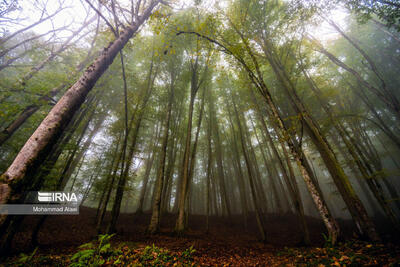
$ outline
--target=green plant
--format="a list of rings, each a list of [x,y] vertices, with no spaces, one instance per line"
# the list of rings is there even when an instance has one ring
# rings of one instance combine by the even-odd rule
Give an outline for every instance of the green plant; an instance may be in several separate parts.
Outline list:
[[[28,254],[21,253],[18,260],[18,265],[23,266],[27,264],[27,263],[31,261],[35,254],[36,254],[38,247],[36,247],[32,253],[28,255]]]
[[[193,255],[196,250],[192,247],[194,246],[190,246],[189,248],[184,251],[183,250],[182,257],[182,258],[189,261],[193,261]]]
[[[175,253],[170,251],[166,249],[159,248],[153,244],[152,246],[147,246],[142,252],[138,258],[140,264],[144,266],[161,266],[172,265],[176,264],[178,266],[188,266],[192,265],[193,260],[193,254],[195,251],[192,246],[181,253]]]
[[[334,246],[332,244],[332,237],[330,236],[328,236],[323,233],[322,234],[322,235],[324,239],[324,247],[328,247],[327,248]]]
[[[111,235],[105,234],[103,235],[99,235],[97,241],[86,243],[80,246],[79,249],[83,249],[74,254],[71,258],[71,265],[69,265],[73,267],[90,266],[99,266],[105,263],[105,259],[112,254],[111,244],[110,243],[110,239],[115,235],[113,234]]]

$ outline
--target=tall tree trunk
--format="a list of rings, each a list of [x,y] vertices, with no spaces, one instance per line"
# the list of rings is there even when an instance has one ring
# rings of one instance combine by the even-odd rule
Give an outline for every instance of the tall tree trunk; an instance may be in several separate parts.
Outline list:
[[[248,152],[251,160],[254,172],[254,177],[256,186],[256,190],[259,196],[261,203],[262,201],[261,207],[266,214],[267,210],[267,198],[265,194],[265,190],[263,184],[261,180],[261,174],[259,170],[259,165],[256,156],[254,148],[252,143],[247,125],[243,123],[242,130],[247,141],[248,148]],[[275,185],[272,190],[277,207],[279,213],[283,214],[283,208],[281,202],[279,198],[279,194]],[[242,112],[238,111],[241,121],[247,121],[243,116]],[[234,106],[236,104],[233,98],[233,100]],[[268,173],[271,174],[271,172]]]
[[[238,143],[237,136],[231,116],[229,114],[229,120],[230,122],[233,139],[231,143],[231,147],[233,147],[234,166],[237,173],[238,179],[239,192],[240,196],[240,200],[242,207],[242,213],[244,225],[244,229],[247,230],[248,212],[248,206],[247,199],[245,191],[245,185],[243,172],[241,164],[239,150],[237,146]]]
[[[120,165],[123,151],[122,150],[119,154],[118,152],[118,157],[113,166],[112,165],[110,171],[108,174],[107,180],[111,181],[106,185],[107,191],[105,198],[103,202],[100,207],[100,212],[98,217],[97,218],[96,229],[97,233],[101,233],[101,228],[107,209],[108,204],[110,199],[118,169]],[[120,135],[117,146],[116,147],[115,154],[116,152],[117,154],[120,143],[120,139],[122,138],[122,134],[120,134]]]
[[[116,141],[115,151],[111,154],[112,158],[110,165],[108,167],[108,172],[105,181],[104,189],[103,190],[99,201],[98,206],[96,213],[96,217],[95,222],[97,223],[101,209],[105,202],[106,197],[110,184],[112,173],[113,170],[116,162],[116,158],[118,157],[118,151],[122,134],[119,134],[118,138]],[[71,187],[71,191],[72,191],[73,185],[72,183]]]
[[[213,177],[219,182],[219,191],[221,195],[221,202],[222,208],[226,210],[228,217],[231,217],[231,210],[229,201],[227,196],[225,182],[224,165],[223,167],[222,150],[221,143],[217,117],[216,116],[215,103],[211,93],[210,101],[210,105],[209,107],[211,110],[213,126],[212,129],[215,147],[216,155],[217,171]]]
[[[299,190],[295,175],[292,166],[286,147],[282,140],[278,138],[279,141],[286,159],[287,166],[289,170],[290,178],[286,169],[283,161],[274,143],[266,125],[264,120],[259,106],[257,100],[253,91],[251,91],[251,96],[256,109],[256,113],[261,124],[263,131],[263,137],[267,140],[270,147],[275,157],[278,161],[279,166],[284,179],[289,190],[292,202],[299,217],[301,223],[303,235],[303,241],[305,245],[309,245],[310,243],[309,231],[307,226],[305,217],[304,213],[304,209]]]
[[[178,217],[176,222],[175,231],[180,235],[184,233],[185,227],[184,221],[185,209],[185,204],[186,202],[189,183],[189,161],[191,142],[192,125],[193,109],[195,94],[191,93],[189,109],[189,116],[187,129],[186,134],[185,151],[184,149],[182,169],[181,171],[182,175],[180,193],[178,201]]]
[[[184,220],[185,214],[185,208],[187,200],[187,196],[189,187],[190,173],[190,163],[192,131],[192,125],[194,104],[195,98],[200,86],[201,82],[199,84],[199,56],[197,55],[194,63],[191,64],[191,77],[190,100],[189,107],[188,122],[186,134],[186,139],[181,172],[182,179],[181,180],[180,191],[180,195],[178,201],[178,216],[175,227],[175,231],[178,235],[182,235],[185,230],[185,224]]]
[[[97,133],[101,127],[104,121],[105,114],[104,114],[100,116],[100,117],[97,121],[83,145],[80,149],[80,151],[75,157],[71,155],[71,160],[70,164],[67,164],[64,169],[60,176],[61,185],[62,189],[67,183],[70,177],[74,171],[76,167],[91,144],[94,137]]]
[[[159,1],[157,0],[152,2],[134,24],[128,25],[118,38],[108,46],[98,58],[87,69],[74,85],[69,89],[53,108],[25,144],[5,173],[1,176],[0,189],[0,204],[4,204],[9,203],[11,199],[19,201],[20,195],[25,188],[21,188],[21,184],[29,184],[32,180],[35,173],[38,168],[44,160],[46,155],[52,148],[75,113],[83,103],[87,95],[104,72],[109,66],[119,52],[133,35],[146,20],[150,15],[153,9],[158,5]],[[6,216],[2,214],[0,221],[2,224]]]
[[[157,70],[152,77],[153,69],[153,61],[150,67],[147,86],[145,91],[145,95],[142,103],[138,109],[139,114],[137,115],[137,119],[134,130],[128,154],[126,158],[126,164],[124,165],[125,162],[122,162],[124,168],[122,168],[118,183],[113,206],[111,220],[108,226],[107,232],[110,233],[116,232],[116,225],[119,215],[124,192],[125,185],[128,177],[130,168],[132,163],[140,129],[142,121],[144,117],[144,112],[152,92],[155,79],[157,75]],[[127,131],[126,135],[129,136],[129,131]]]
[[[397,120],[400,120],[400,103],[396,96],[389,90],[385,87],[380,89],[375,87],[363,78],[361,74],[346,64],[331,53],[326,50],[321,44],[318,44],[319,50],[320,52],[330,59],[333,63],[349,72],[366,88],[371,92],[377,96],[381,101],[387,105],[387,106],[397,118]]]
[[[209,109],[207,133],[207,156],[208,160],[207,160],[206,181],[206,233],[210,232],[209,231],[209,226],[210,206],[210,192],[212,169],[213,160],[212,153],[212,141],[211,137],[212,125],[210,107]]]
[[[374,196],[375,196],[385,213],[391,221],[395,227],[399,228],[399,223],[396,218],[393,211],[390,206],[385,199],[383,191],[374,177],[374,170],[369,165],[369,163],[364,160],[359,156],[363,153],[357,153],[357,147],[356,143],[353,138],[351,138],[347,130],[333,117],[331,109],[328,103],[325,102],[320,96],[322,92],[320,90],[305,70],[303,73],[310,85],[310,88],[313,90],[325,112],[330,119],[335,129],[336,129],[344,143],[349,153],[352,157],[364,179],[367,183]],[[361,142],[356,142],[359,144]],[[378,171],[381,169],[379,167]]]
[[[320,214],[328,231],[332,244],[335,244],[339,235],[339,227],[336,221],[331,214],[315,182],[312,178],[310,171],[307,167],[304,156],[303,158],[292,140],[287,130],[279,113],[278,109],[273,100],[269,90],[265,83],[261,78],[262,76],[258,66],[258,63],[253,55],[247,45],[247,49],[250,53],[252,60],[256,65],[256,74],[251,71],[245,62],[238,60],[248,73],[250,79],[265,99],[270,109],[270,113],[271,119],[279,130],[290,149],[291,153],[295,159],[298,166],[316,207]]]
[[[304,125],[311,139],[315,145],[321,156],[348,208],[354,220],[362,233],[368,236],[371,240],[376,241],[380,239],[378,234],[372,221],[369,217],[362,203],[358,197],[343,169],[336,158],[335,154],[328,142],[321,132],[318,126],[305,107],[302,101],[297,94],[295,88],[287,74],[284,68],[274,54],[270,50],[264,49],[265,54],[274,71],[277,78],[284,90],[297,114],[299,114],[301,121]],[[265,44],[271,49],[274,47],[265,39]]]
[[[243,37],[240,32],[236,31],[241,35],[243,42],[252,62],[254,63],[255,71],[250,67],[243,57],[233,52],[227,47],[215,40],[210,39],[210,38],[195,32],[184,32],[180,31],[177,35],[183,34],[184,33],[196,35],[213,43],[222,48],[225,53],[234,57],[235,59],[247,73],[250,80],[266,101],[270,109],[271,120],[275,123],[280,132],[280,133],[289,146],[290,150],[298,165],[301,173],[314,202],[321,216],[328,231],[328,232],[333,245],[336,241],[339,234],[339,228],[337,222],[332,216],[315,184],[310,175],[306,167],[305,161],[294,145],[279,113],[278,108],[272,99],[269,89],[263,80],[260,68],[257,61],[250,48],[247,39]]]
[[[55,146],[51,150],[44,163],[33,177],[31,184],[25,184],[25,192],[23,191],[19,196],[20,200],[16,200],[16,204],[25,199],[26,192],[39,190],[42,186],[47,176],[50,172],[61,154],[66,144],[67,145],[78,127],[92,107],[95,96],[91,96],[88,100],[84,109],[80,110],[79,114],[73,118],[73,121],[68,126],[66,131],[62,135]],[[0,254],[7,254],[11,244],[14,235],[19,228],[25,216],[20,215],[16,216],[4,216],[0,228],[0,232],[2,235],[0,246]],[[84,126],[81,135],[83,135],[87,127],[86,126],[90,122],[93,112],[92,112]],[[39,226],[44,222],[46,216],[42,216]]]
[[[135,213],[139,214],[143,213],[143,207],[148,184],[149,180],[150,174],[154,160],[156,157],[157,152],[155,151],[158,143],[160,132],[161,134],[161,128],[158,124],[157,127],[154,131],[153,137],[154,135],[154,138],[150,141],[154,140],[156,140],[152,142],[151,148],[150,148],[148,157],[146,160],[146,165],[145,172],[143,177],[141,189],[139,197],[139,202],[138,207]]]
[[[261,241],[266,242],[266,229],[262,211],[260,207],[259,206],[259,198],[258,200],[255,186],[256,187],[254,180],[253,173],[251,166],[250,159],[247,152],[245,139],[241,125],[240,120],[236,106],[234,102],[233,101],[235,115],[238,126],[241,143],[242,152],[244,157],[248,172],[248,175],[253,202],[253,204],[255,209],[256,217],[257,222],[260,233],[260,237]]]
[[[170,90],[170,94],[168,104],[167,111],[164,128],[162,144],[161,143],[160,162],[158,169],[157,176],[154,188],[154,199],[152,209],[152,214],[148,230],[149,234],[154,234],[159,231],[160,220],[161,210],[161,203],[165,177],[165,168],[167,149],[168,140],[170,127],[170,123],[172,110],[172,106],[174,101],[174,82],[171,82]]]

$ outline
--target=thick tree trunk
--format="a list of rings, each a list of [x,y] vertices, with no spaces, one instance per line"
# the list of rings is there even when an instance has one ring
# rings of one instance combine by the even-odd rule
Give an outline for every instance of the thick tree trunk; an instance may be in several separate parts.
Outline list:
[[[42,186],[47,176],[50,172],[61,154],[66,144],[68,144],[76,130],[86,116],[93,104],[94,96],[91,96],[88,100],[84,109],[80,110],[79,114],[73,118],[73,123],[68,124],[67,130],[63,132],[62,136],[53,147],[46,159],[45,163],[40,168],[33,178],[31,184],[23,184],[24,190],[18,195],[20,199],[16,199],[14,203],[18,203],[25,198],[26,192],[39,190]],[[2,235],[0,246],[0,253],[4,253],[6,254],[10,247],[11,242],[22,221],[25,216],[20,215],[12,216],[2,216],[3,221],[0,228],[0,232]],[[86,127],[85,124],[81,134],[83,135]],[[91,121],[91,115],[89,115],[88,121]],[[45,215],[41,220],[44,222]]]
[[[53,108],[26,143],[20,151],[13,162],[1,177],[0,188],[0,204],[8,203],[11,199],[15,200],[23,189],[19,186],[23,183],[28,185],[32,179],[35,172],[44,160],[46,155],[52,148],[74,114],[83,103],[87,95],[104,72],[109,66],[119,52],[133,35],[150,15],[152,11],[159,1],[153,1],[150,5],[139,18],[139,20],[133,24],[126,27],[119,37],[107,47],[99,57],[92,63],[78,80],[64,95]],[[1,221],[4,222],[4,214]]]

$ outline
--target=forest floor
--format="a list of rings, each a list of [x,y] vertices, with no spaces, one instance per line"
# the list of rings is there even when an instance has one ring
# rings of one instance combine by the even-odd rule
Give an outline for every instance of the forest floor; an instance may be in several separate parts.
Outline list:
[[[340,221],[343,232],[348,241],[339,243],[336,247],[326,246],[323,235],[324,227],[321,221],[310,217],[307,220],[311,234],[312,246],[307,247],[301,246],[301,236],[295,215],[269,215],[267,223],[268,229],[268,242],[264,243],[257,240],[257,232],[253,221],[248,221],[248,230],[244,230],[240,217],[228,218],[211,217],[209,233],[205,232],[205,216],[190,216],[189,221],[190,228],[184,237],[178,237],[173,234],[175,215],[164,215],[162,219],[161,232],[156,235],[151,235],[144,234],[150,218],[150,214],[121,214],[118,223],[118,233],[111,238],[110,247],[104,245],[104,252],[94,250],[97,256],[91,255],[91,261],[95,259],[103,265],[136,266],[290,266],[400,266],[400,247],[395,238],[387,233],[385,244],[373,244],[357,240],[352,238],[353,232],[351,223],[347,221]],[[20,231],[15,237],[12,250],[14,254],[4,260],[2,265],[25,266],[85,266],[85,264],[79,265],[79,260],[84,261],[85,252],[89,252],[88,248],[78,248],[82,244],[97,239],[94,223],[95,217],[95,210],[81,207],[80,216],[54,216],[48,217],[39,234],[39,248],[33,253],[29,252],[29,241],[31,232],[38,218],[33,216],[26,219]],[[80,251],[79,258],[72,259],[73,255]],[[390,229],[384,225],[379,225],[383,229]],[[93,241],[95,249],[99,243]]]

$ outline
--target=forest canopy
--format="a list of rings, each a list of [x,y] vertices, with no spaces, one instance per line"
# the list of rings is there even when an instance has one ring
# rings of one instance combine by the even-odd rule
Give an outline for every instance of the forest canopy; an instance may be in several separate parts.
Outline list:
[[[189,1],[167,0],[76,0],[72,1],[9,0],[0,2],[0,186],[0,204],[22,204],[30,191],[52,191],[75,192],[80,198],[79,207],[95,211],[93,227],[96,233],[108,234],[119,233],[123,213],[147,216],[146,233],[153,235],[161,232],[163,220],[172,216],[174,227],[169,231],[185,237],[193,222],[189,216],[200,216],[204,222],[203,230],[208,232],[215,218],[228,218],[246,229],[254,229],[253,234],[260,241],[269,242],[277,229],[270,229],[270,218],[278,216],[281,221],[295,219],[299,242],[307,246],[314,242],[310,218],[318,220],[328,243],[333,245],[352,236],[373,242],[384,242],[389,234],[399,233],[400,109],[400,5],[398,1],[341,0],[329,1],[299,0],[199,0]],[[1,214],[0,219],[0,249],[4,255],[11,250],[13,239],[29,216]],[[48,216],[41,216],[32,227],[31,242],[37,245],[39,233]]]

